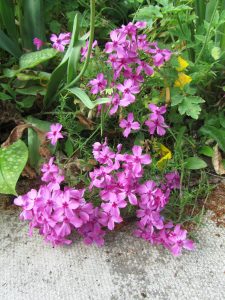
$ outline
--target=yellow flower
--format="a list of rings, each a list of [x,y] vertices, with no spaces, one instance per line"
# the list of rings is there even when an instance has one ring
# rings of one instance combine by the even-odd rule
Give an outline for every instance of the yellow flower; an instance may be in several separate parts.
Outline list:
[[[157,154],[159,154],[161,156],[160,160],[156,164],[159,169],[162,169],[165,165],[168,160],[172,158],[172,154],[170,150],[165,146],[162,144],[160,144],[156,145],[156,143],[153,147]]]
[[[189,64],[187,61],[180,56],[178,58],[179,67],[176,68],[177,71],[181,72],[186,69]]]
[[[184,73],[182,72],[178,74],[178,78],[175,82],[174,86],[176,87],[180,87],[182,89],[184,86],[192,81],[192,78]]]

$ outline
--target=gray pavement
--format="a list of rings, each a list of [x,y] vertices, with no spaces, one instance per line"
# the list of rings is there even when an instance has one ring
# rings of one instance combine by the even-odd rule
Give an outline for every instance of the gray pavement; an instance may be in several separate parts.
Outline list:
[[[53,248],[43,242],[41,237],[35,234],[33,238],[28,237],[27,232],[28,228],[27,224],[19,221],[17,211],[0,211],[0,300],[86,300],[91,299],[95,300],[134,299],[158,299],[163,300],[172,299],[225,300],[225,228],[219,228],[208,218],[206,225],[198,231],[198,244],[195,252],[185,252],[180,258],[174,258],[165,250],[160,247],[154,247],[143,241],[132,236],[132,225],[108,236],[104,247],[86,246],[80,241],[69,247],[63,247]]]

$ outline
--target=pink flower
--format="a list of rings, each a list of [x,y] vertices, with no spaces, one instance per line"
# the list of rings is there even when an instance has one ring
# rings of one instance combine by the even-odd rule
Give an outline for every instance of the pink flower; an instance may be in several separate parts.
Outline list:
[[[170,59],[171,55],[172,54],[170,50],[166,49],[161,49],[157,48],[155,52],[157,53],[153,56],[153,62],[155,66],[159,67],[164,64],[164,62],[168,61]]]
[[[89,41],[87,41],[84,48],[83,46],[81,49],[81,57],[82,55],[81,61],[85,61],[84,60],[87,56]],[[92,43],[92,49],[94,49],[98,44],[96,40]],[[91,57],[93,57],[92,52],[90,56]]]
[[[139,74],[140,74],[142,70],[147,74],[145,75],[151,76],[154,72],[153,68],[145,62],[144,61],[140,61],[136,71],[138,75]]]
[[[52,47],[61,52],[64,52],[65,48],[65,46],[69,44],[70,43],[71,33],[60,33],[58,37],[56,34],[52,34],[50,38],[51,41],[53,42]]]
[[[113,42],[107,42],[105,46],[105,51],[106,53],[110,53],[114,51],[120,51],[121,47],[121,43],[122,44],[125,42],[126,38],[126,34],[123,32],[119,32],[118,30],[114,30],[110,32],[110,37],[112,41]]]
[[[104,74],[103,73],[99,73],[97,76],[97,78],[90,81],[89,84],[90,85],[92,86],[91,91],[92,94],[97,94],[105,89],[107,85],[107,81],[104,77]]]
[[[171,189],[180,189],[180,176],[178,172],[176,171],[173,172],[169,173],[168,172],[165,176],[167,186]]]
[[[44,42],[40,39],[36,37],[33,39],[33,44],[35,45],[37,50],[39,50],[44,44]]]
[[[154,120],[148,119],[150,120],[145,121],[145,125],[148,126],[149,130],[149,132],[152,136],[153,134],[154,136],[155,130],[159,136],[161,136],[165,135],[166,131],[165,128],[169,128],[168,127],[164,122],[164,118],[162,117],[158,117],[158,119]]]
[[[134,145],[132,149],[133,155],[132,160],[134,163],[141,164],[149,164],[151,163],[151,159],[149,155],[147,154],[142,154],[142,147],[140,146],[135,145],[135,147]]]
[[[138,29],[142,29],[146,27],[147,26],[147,22],[143,21],[139,21],[135,23],[135,25]]]
[[[46,137],[50,140],[52,145],[55,145],[57,143],[58,139],[62,139],[63,137],[63,136],[60,131],[61,131],[62,127],[62,125],[58,123],[54,124],[53,123],[50,127],[50,129],[51,131],[46,134]]]
[[[135,83],[134,82],[130,79],[126,79],[128,80],[125,80],[123,85],[118,83],[117,88],[121,93],[122,91],[122,98],[120,104],[122,106],[127,106],[135,101],[135,97],[134,94],[136,94],[140,92],[140,90],[138,86],[133,84]]]
[[[115,226],[115,223],[121,223],[123,220],[121,216],[119,215],[113,215],[109,212],[104,212],[103,210],[100,214],[99,222],[104,226],[107,226],[109,230],[113,230]]]
[[[177,225],[176,225],[173,231],[170,231],[168,235],[168,240],[170,244],[171,242],[170,249],[171,251],[174,256],[178,256],[181,254],[182,248],[184,248],[188,250],[193,250],[195,247],[193,241],[186,238],[187,234],[187,231],[181,229],[179,224]]]
[[[135,130],[139,130],[140,128],[140,124],[137,122],[132,122],[134,121],[134,117],[133,113],[129,113],[127,119],[126,121],[126,119],[122,119],[119,124],[119,125],[121,128],[125,128],[124,133],[123,131],[123,136],[127,138],[129,135],[132,129]]]
[[[120,98],[118,94],[116,92],[112,98],[111,102],[112,106],[109,112],[110,115],[112,115],[116,113],[119,107],[120,103]]]
[[[152,103],[148,105],[149,109],[153,112],[149,115],[151,116],[151,120],[155,120],[159,118],[161,116],[166,113],[166,106],[163,106],[159,107]]]

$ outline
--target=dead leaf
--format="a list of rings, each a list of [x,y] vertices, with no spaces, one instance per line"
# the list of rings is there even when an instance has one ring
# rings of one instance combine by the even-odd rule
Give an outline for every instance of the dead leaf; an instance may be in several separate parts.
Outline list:
[[[214,169],[216,173],[216,174],[220,175],[224,175],[225,173],[225,169],[222,163],[222,156],[218,146],[218,144],[216,144],[216,146],[212,149],[214,149],[214,153],[212,158],[212,162]]]
[[[3,147],[7,147],[14,143],[15,142],[22,137],[24,130],[33,126],[26,124],[22,124],[17,126],[11,131],[11,132],[8,138],[1,146]]]
[[[81,124],[86,127],[90,130],[93,130],[94,124],[95,123],[91,120],[85,117],[82,113],[78,113],[77,115],[76,113],[76,116]]]
[[[5,142],[0,146],[4,147],[8,147],[22,137],[23,134],[25,129],[31,128],[36,132],[40,141],[39,152],[41,156],[47,159],[49,159],[51,155],[49,148],[48,150],[48,145],[46,139],[46,134],[45,132],[30,124],[24,124],[26,123],[19,125],[18,125],[12,130],[9,136]],[[31,166],[27,163],[22,173],[22,175],[31,179],[36,178],[37,175],[34,169],[30,167]]]

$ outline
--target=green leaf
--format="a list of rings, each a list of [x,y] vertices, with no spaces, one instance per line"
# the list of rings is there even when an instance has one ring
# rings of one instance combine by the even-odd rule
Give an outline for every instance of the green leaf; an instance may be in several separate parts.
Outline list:
[[[78,40],[79,34],[79,29],[77,25],[78,20],[78,16],[76,15],[74,19],[73,28],[73,30],[71,36],[71,40],[68,48],[61,62],[55,69],[52,73],[50,80],[48,84],[47,90],[43,103],[45,108],[49,107],[54,101],[60,84],[63,78],[65,78],[67,74],[66,74],[68,66],[68,62],[72,52],[73,48]],[[85,34],[80,40],[84,41],[88,36],[88,34]],[[69,75],[69,79],[70,77],[72,75]]]
[[[198,153],[209,157],[212,157],[214,153],[214,150],[210,147],[206,145],[205,145],[201,147],[200,146]]]
[[[69,157],[73,154],[74,150],[73,144],[69,138],[66,140],[65,147],[64,148],[67,155]]]
[[[223,129],[219,129],[213,126],[208,125],[204,125],[200,130],[200,134],[201,133],[212,138],[216,141],[223,152],[225,152],[225,130]]]
[[[61,29],[61,24],[56,20],[52,20],[49,25],[50,31],[55,33],[58,34],[60,33]]]
[[[5,69],[3,69],[3,73],[5,77],[10,78],[12,78],[16,76],[16,75],[19,71],[20,70],[15,70],[7,68]]]
[[[90,109],[93,109],[94,108],[94,104],[93,103],[90,99],[89,97],[84,91],[77,87],[73,87],[75,88],[71,88],[67,90],[70,92],[80,99],[84,105]]]
[[[200,115],[201,108],[199,104],[205,102],[201,97],[195,96],[187,96],[189,97],[184,97],[182,102],[179,104],[178,111],[179,111],[181,115],[185,114],[193,118],[194,119],[198,119],[199,113]]]
[[[19,2],[23,3],[22,4],[22,12],[19,20],[21,28],[22,36],[23,47],[28,49],[32,49],[34,50],[35,48],[33,44],[33,39],[36,37],[44,41],[46,40],[45,36],[44,9],[44,0],[24,0]]]
[[[15,19],[14,8],[15,6],[12,0],[1,0],[0,3],[0,10],[1,20],[5,29],[6,29],[8,36],[17,43],[18,36],[17,32],[17,28],[15,23]]]
[[[204,160],[201,159],[197,157],[191,157],[187,158],[184,162],[184,167],[188,169],[193,170],[201,169],[207,167],[207,165]]]
[[[22,172],[26,164],[28,157],[28,150],[26,144],[21,140],[19,140],[6,148],[1,148],[0,151],[0,193],[5,194],[10,194],[17,195],[15,188],[20,175]]]
[[[180,94],[174,94],[176,95],[172,95],[171,104],[171,106],[175,106],[181,103],[182,103],[183,99],[184,101],[184,96]]]
[[[38,51],[27,53],[21,56],[20,59],[19,63],[20,67],[21,70],[26,69],[33,68],[33,67],[42,63],[54,57],[55,57],[58,52],[56,49],[52,48],[47,48],[49,49],[45,49]]]
[[[41,157],[39,153],[39,149],[40,143],[37,133],[31,128],[28,128],[28,142],[29,158],[29,162],[32,167],[36,168],[38,165],[41,159]],[[35,127],[39,128],[40,130],[48,132],[50,129],[51,122],[50,124],[49,122],[40,120],[31,116],[28,116],[27,119],[28,123]]]
[[[35,97],[31,95],[31,96],[24,97],[21,101],[16,101],[17,105],[21,108],[31,108],[33,105],[36,99],[36,97]]]
[[[219,118],[220,124],[224,129],[225,127],[225,119],[224,112],[220,112],[219,114]]]
[[[37,94],[44,95],[46,90],[45,89],[44,87],[40,86],[31,86],[26,88],[20,89],[16,89],[16,92],[23,95],[31,95],[36,96]]]
[[[1,48],[17,58],[19,58],[22,53],[22,52],[18,46],[18,44],[7,36],[1,29],[0,32],[0,48]]]
[[[82,46],[84,46],[85,43],[80,41],[79,43],[78,41],[71,51],[71,54],[68,61],[67,74],[67,84],[68,84],[73,80],[77,73],[78,65],[80,57],[80,53]]]
[[[7,101],[5,100],[10,100],[13,98],[11,96],[4,93],[0,92],[0,100]]]
[[[80,99],[85,106],[90,109],[92,109],[96,106],[100,104],[102,104],[110,102],[110,98],[101,98],[94,101],[91,101],[91,100],[87,94],[81,89],[77,87],[73,87],[75,88],[71,88],[67,90],[76,96],[76,97]]]

